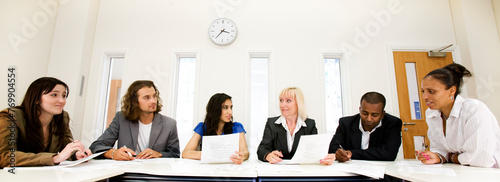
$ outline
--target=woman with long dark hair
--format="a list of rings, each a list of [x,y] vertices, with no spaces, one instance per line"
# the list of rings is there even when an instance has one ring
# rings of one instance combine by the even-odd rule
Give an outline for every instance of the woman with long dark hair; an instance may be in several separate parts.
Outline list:
[[[499,168],[500,159],[500,129],[496,118],[484,103],[476,99],[464,98],[460,96],[461,88],[463,81],[463,77],[469,77],[473,75],[466,68],[459,64],[453,63],[442,68],[434,70],[427,74],[422,81],[421,85],[422,95],[428,108],[426,111],[426,121],[429,128],[427,134],[430,141],[430,151],[416,152],[418,160],[425,164],[445,163],[446,162],[474,166]]]
[[[74,141],[69,127],[69,114],[63,110],[69,91],[67,84],[58,79],[50,77],[43,77],[36,80],[29,86],[21,105],[13,108],[6,109],[0,112],[0,167],[15,166],[48,166],[57,164],[69,158],[76,159],[80,159],[91,154],[90,150],[85,148],[79,141]]]
[[[236,154],[231,157],[232,162],[236,164],[240,164],[249,157],[249,153],[244,135],[246,132],[242,124],[238,122],[233,122],[232,117],[233,112],[232,109],[233,107],[231,99],[229,95],[222,93],[217,93],[211,97],[207,105],[206,110],[207,113],[204,122],[200,122],[194,129],[195,133],[186,146],[182,153],[182,158],[193,159],[201,159],[201,147],[199,147],[203,136],[216,135],[222,135],[226,134],[239,133],[239,151],[234,153]]]

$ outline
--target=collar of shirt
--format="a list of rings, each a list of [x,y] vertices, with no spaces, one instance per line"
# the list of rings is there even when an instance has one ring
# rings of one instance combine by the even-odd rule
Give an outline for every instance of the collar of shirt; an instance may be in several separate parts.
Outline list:
[[[275,124],[280,124],[288,131],[289,131],[288,127],[286,123],[286,119],[282,116],[280,116],[275,122]],[[297,117],[297,122],[296,127],[297,129],[297,126],[306,127],[307,127],[306,123],[299,117]]]
[[[283,128],[287,131],[286,133],[288,152],[291,152],[293,145],[295,135],[300,129],[300,127],[307,127],[306,123],[303,121],[302,121],[300,117],[297,118],[297,122],[293,134],[290,134],[289,131],[290,131],[286,123],[286,119],[282,116],[281,115],[275,123],[276,124],[281,124]]]
[[[150,124],[145,124],[143,123],[139,120],[138,119],[139,124],[144,126],[148,126],[152,125],[153,122],[149,123]]]
[[[377,126],[370,131],[364,131],[364,127],[363,129],[361,118],[359,121],[359,130],[363,133],[367,133],[371,134],[372,133],[378,128],[382,126],[382,119]]]
[[[465,99],[459,95],[456,98],[449,115],[448,118],[455,117],[453,118],[457,118],[459,117],[461,108]],[[441,117],[441,111],[439,110],[430,110],[426,117],[430,118],[437,117]]]
[[[449,117],[447,118],[453,117],[458,118],[460,114],[461,108],[465,99],[459,95],[457,95],[457,97],[455,99],[454,104],[451,111]]]

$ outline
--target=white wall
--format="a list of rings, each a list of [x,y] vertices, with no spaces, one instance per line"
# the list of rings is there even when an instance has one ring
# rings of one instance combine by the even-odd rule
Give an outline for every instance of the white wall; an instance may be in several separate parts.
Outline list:
[[[323,113],[317,106],[323,104],[321,85],[322,60],[319,55],[323,52],[342,52],[342,48],[352,44],[358,52],[346,55],[346,59],[349,63],[348,71],[350,90],[348,101],[352,103],[348,111],[349,115],[356,113],[360,96],[366,92],[374,90],[385,94],[388,100],[392,100],[390,86],[388,82],[393,76],[389,74],[389,66],[387,52],[387,45],[432,45],[439,46],[455,42],[451,14],[448,1],[373,1],[360,3],[351,1],[240,1],[235,5],[229,5],[234,10],[224,12],[223,16],[232,19],[239,28],[239,36],[232,45],[221,47],[211,44],[207,34],[209,24],[219,17],[213,3],[225,1],[140,1],[107,0],[100,2],[90,72],[89,84],[85,111],[95,112],[98,97],[103,54],[107,51],[121,51],[127,54],[123,85],[125,89],[133,80],[150,78],[159,86],[164,102],[171,102],[171,88],[168,76],[156,78],[151,76],[157,72],[148,71],[148,67],[159,68],[158,72],[169,72],[174,52],[178,50],[199,52],[200,78],[197,92],[198,100],[194,123],[202,121],[205,114],[204,109],[209,97],[217,92],[225,92],[233,97],[234,111],[234,118],[250,128],[244,112],[249,106],[245,101],[245,73],[248,50],[272,50],[276,69],[270,71],[275,75],[276,85],[271,92],[278,93],[283,88],[291,85],[301,87],[304,92],[309,116],[317,120],[320,132],[326,132]],[[271,116],[279,115],[277,96],[272,96],[270,112]],[[84,120],[84,127],[94,127],[95,116],[88,114]],[[386,109],[390,114],[396,106],[389,104]],[[382,15],[382,25],[376,20]],[[167,107],[163,113],[171,116]],[[357,39],[367,33],[365,40]],[[390,18],[379,13],[390,13]]]
[[[21,103],[27,88],[31,82],[38,78],[46,75],[48,63],[54,31],[55,22],[55,18],[57,10],[57,2],[49,0],[18,0],[14,1],[0,1],[0,35],[1,39],[0,44],[0,73],[1,77],[0,82],[0,108],[3,109],[7,107],[7,68],[10,66],[15,66],[17,70],[16,83],[16,105],[22,104]],[[54,6],[45,6],[47,5],[56,5]]]
[[[59,8],[55,26],[52,47],[50,51],[50,58],[48,64],[47,75],[59,78],[70,86],[70,92],[65,109],[70,114],[71,118],[70,126],[72,130],[73,137],[78,140],[82,138],[92,138],[90,129],[83,127],[83,119],[85,112],[84,110],[85,106],[86,87],[81,88],[82,75],[88,80],[88,71],[92,54],[95,28],[99,1],[97,0],[89,1],[67,0],[61,2]],[[82,96],[80,94],[82,88]]]
[[[492,2],[494,12],[495,16],[495,20],[497,28],[497,31],[500,38],[500,0],[491,0]]]
[[[463,56],[464,65],[468,66],[469,70],[473,73],[473,79],[465,79],[465,84],[474,87],[467,87],[468,91],[472,90],[474,94],[470,94],[469,97],[476,98],[484,102],[494,114],[497,118],[500,118],[500,74],[497,70],[500,66],[500,42],[493,9],[492,1],[488,0],[480,0],[476,1],[468,0],[451,0],[451,5],[453,12],[457,42],[461,47],[461,52]]]
[[[266,1],[262,0],[242,1],[211,0],[207,1],[186,0],[182,1],[87,0],[83,1],[64,1],[55,24],[55,18],[51,18],[46,25],[40,28],[38,34],[20,47],[20,52],[16,53],[6,41],[0,41],[2,62],[0,74],[6,75],[6,65],[17,65],[21,79],[18,88],[24,94],[28,84],[38,77],[48,75],[56,76],[69,83],[72,90],[67,107],[74,121],[73,133],[78,135],[87,147],[95,139],[100,99],[103,92],[100,88],[105,54],[125,54],[124,88],[134,81],[140,79],[152,79],[158,86],[166,106],[172,103],[172,90],[170,72],[176,52],[197,52],[200,68],[195,107],[195,123],[202,121],[205,114],[204,109],[209,97],[217,92],[225,92],[233,97],[234,117],[250,130],[249,115],[244,112],[249,108],[246,98],[249,79],[244,74],[248,68],[248,51],[271,51],[274,66],[271,72],[276,83],[272,88],[270,116],[279,114],[276,94],[284,87],[293,85],[303,88],[309,116],[317,121],[320,132],[325,131],[323,106],[323,91],[321,91],[322,53],[344,53],[344,61],[348,61],[347,74],[348,95],[346,99],[350,104],[346,114],[357,113],[359,99],[366,91],[379,91],[389,100],[386,111],[396,115],[397,105],[390,101],[397,99],[389,83],[395,75],[390,74],[391,57],[387,49],[408,47],[419,48],[438,47],[452,43],[458,44],[461,60],[472,67],[474,73],[492,73],[493,78],[500,78],[491,69],[499,67],[489,67],[483,63],[498,65],[498,56],[494,52],[498,52],[497,44],[489,41],[488,46],[482,46],[481,41],[490,38],[490,33],[481,37],[483,30],[471,28],[477,24],[489,31],[496,30],[491,19],[493,15],[481,14],[487,21],[474,24],[475,11],[492,11],[491,5],[483,1],[475,5],[470,1],[460,0],[464,5],[462,26],[469,35],[467,40],[474,39],[472,43],[462,43],[462,33],[456,27],[461,24],[453,21],[450,6],[455,7],[455,1],[441,0],[394,0],[360,1],[324,0]],[[35,1],[2,1],[0,5],[1,21],[0,33],[5,37],[10,32],[20,34],[22,27],[21,17],[30,17],[42,10]],[[231,46],[219,47],[211,43],[207,36],[208,25],[220,15],[234,20],[239,30],[239,36]],[[491,101],[485,100],[494,113],[499,117],[498,87],[494,87]],[[83,97],[77,96],[81,75],[86,77]],[[170,108],[164,108],[163,114],[172,115]],[[226,7],[223,13],[214,7]],[[5,103],[5,97],[0,97],[0,103]],[[0,84],[6,84],[5,79],[0,79]],[[6,95],[6,91],[2,89],[0,95]]]

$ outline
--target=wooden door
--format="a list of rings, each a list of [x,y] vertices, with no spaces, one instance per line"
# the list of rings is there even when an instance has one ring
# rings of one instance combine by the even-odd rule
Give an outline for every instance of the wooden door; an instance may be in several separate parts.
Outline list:
[[[117,111],[117,105],[121,104],[120,103],[120,98],[121,98],[119,94],[121,87],[121,81],[123,80],[111,80],[110,84],[108,100],[108,107],[106,123],[106,128],[108,128],[114,117]]]
[[[428,147],[429,141],[427,137],[427,131],[428,127],[425,120],[425,110],[428,108],[422,98],[422,95],[420,87],[423,77],[432,70],[443,67],[453,62],[452,54],[448,52],[446,58],[430,58],[427,56],[427,52],[406,52],[394,51],[393,53],[395,69],[400,116],[403,122],[402,131],[402,139],[404,155],[405,159],[415,158],[415,149],[420,150],[424,142]]]

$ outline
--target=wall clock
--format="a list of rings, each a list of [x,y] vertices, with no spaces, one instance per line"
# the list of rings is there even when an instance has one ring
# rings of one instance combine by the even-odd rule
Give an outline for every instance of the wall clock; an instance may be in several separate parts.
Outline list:
[[[222,46],[228,45],[232,43],[233,43],[237,36],[237,28],[234,22],[229,19],[225,18],[220,18],[215,20],[214,20],[210,25],[208,33],[210,39],[214,44]]]

